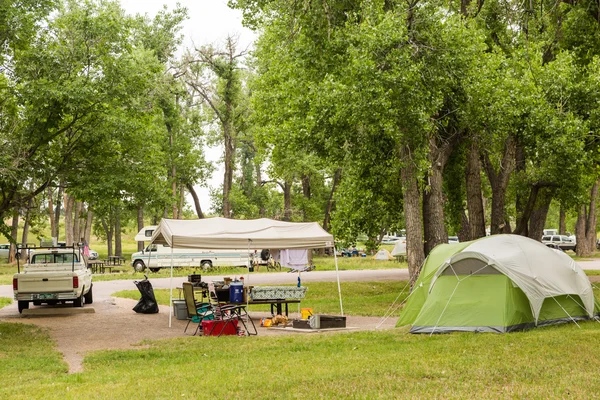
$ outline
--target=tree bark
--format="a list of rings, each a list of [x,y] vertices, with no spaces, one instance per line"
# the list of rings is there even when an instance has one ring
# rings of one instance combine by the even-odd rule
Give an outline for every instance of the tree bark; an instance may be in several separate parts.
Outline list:
[[[492,209],[490,229],[491,234],[495,234],[502,233],[505,225],[505,220],[504,215],[506,191],[509,183],[510,178],[515,166],[515,160],[516,144],[513,136],[510,136],[506,139],[500,167],[498,171],[495,171],[487,153],[483,157],[483,162],[492,190]]]
[[[93,211],[90,210],[90,206],[88,205],[87,215],[84,233],[84,238],[86,243],[90,243],[92,229],[93,217]]]
[[[51,238],[55,236],[54,235],[57,230],[56,226],[57,222],[55,218],[53,200],[53,191],[51,187],[47,187],[47,191],[48,213],[50,221],[50,234]]]
[[[30,198],[28,201],[27,207],[24,218],[23,229],[22,233],[21,246],[26,249],[28,241],[28,236],[30,224],[31,210],[33,206],[33,198]],[[25,249],[21,253],[21,260],[26,260],[28,253]]]
[[[235,146],[233,134],[233,127],[231,127],[231,121],[224,121],[223,125],[224,143],[224,148],[225,152],[224,157],[224,169],[223,196],[223,213],[224,217],[229,218],[231,215],[231,206],[229,198],[233,181],[234,160],[235,154]],[[232,106],[228,104],[227,107]]]
[[[334,195],[338,185],[340,183],[342,176],[342,168],[337,168],[334,174],[332,185],[328,201],[327,202],[323,224],[323,229],[330,233],[331,227],[331,212],[335,209],[335,204]]]
[[[121,228],[121,211],[120,206],[119,206],[115,208],[115,229],[114,233],[115,243],[115,255],[118,256],[122,256],[122,251]]]
[[[137,232],[141,231],[144,227],[144,217],[143,206],[139,205],[137,211]],[[143,251],[144,247],[144,242],[142,241],[138,241],[137,243],[137,247],[138,251]]]
[[[439,147],[435,136],[429,138],[429,159],[430,169],[428,177],[428,184],[423,194],[423,226],[425,246],[425,256],[436,246],[443,243],[447,243],[448,237],[445,225],[444,209],[443,208],[445,202],[442,188],[443,182],[443,171],[453,148],[451,142],[446,142]]]
[[[566,213],[564,208],[561,204],[559,214],[559,234],[562,235],[566,235]]]
[[[108,224],[105,218],[106,217],[102,217],[101,220],[102,225],[104,229],[107,239],[107,253],[108,257],[113,256],[113,249],[112,245],[113,233],[113,226],[109,219]]]
[[[422,237],[423,232],[420,208],[420,200],[419,191],[417,183],[417,171],[409,147],[404,145],[401,150],[401,154],[404,165],[401,170],[402,187],[404,195],[404,207],[407,237],[407,255],[409,274],[409,278],[412,283],[416,280],[419,270],[425,259]]]
[[[64,187],[64,183],[61,181],[58,188],[57,195],[57,199],[55,208],[54,213],[55,222],[56,222],[55,226],[56,230],[52,233],[52,237],[54,245],[56,245],[60,234],[60,222],[61,208],[63,197]]]
[[[73,222],[73,240],[78,243],[83,242],[84,238],[80,235],[81,217],[82,210],[83,206],[83,202],[78,201],[76,202],[75,203],[75,210]]]
[[[10,244],[8,262],[11,263],[15,262],[16,258],[16,246],[18,234],[18,229],[19,213],[18,208],[14,207],[12,214],[11,235],[12,240]]]
[[[286,180],[284,183],[284,209],[283,220],[286,221],[291,221],[292,217],[291,194],[292,183],[291,182]]]
[[[197,215],[199,219],[203,219],[204,215],[202,211],[199,198],[192,184],[187,184],[186,186],[193,199],[194,204]]]
[[[469,236],[467,240],[474,240],[485,236],[485,212],[482,195],[481,184],[481,165],[479,157],[479,147],[478,142],[474,139],[470,144],[467,156],[466,171],[466,190],[469,231]]]
[[[306,200],[310,200],[311,198],[311,191],[310,176],[308,175],[304,175],[301,180],[302,183],[303,195]],[[303,209],[303,221],[307,221],[308,220],[308,216],[306,210],[306,205]]]
[[[554,192],[554,188],[543,187],[538,191],[537,200],[531,214],[528,230],[528,237],[535,240],[540,240],[542,236],[550,204],[552,200]]]
[[[179,187],[179,203],[178,210],[177,219],[183,219],[183,213],[185,201],[185,193],[184,186],[182,183]]]
[[[576,242],[577,240],[576,253],[577,256],[589,256],[593,254],[595,248],[596,234],[596,225],[597,221],[596,214],[596,200],[598,195],[599,183],[597,180],[590,191],[589,211],[587,206],[585,205],[580,206],[576,226]]]
[[[74,197],[71,196],[65,192],[64,196],[65,208],[64,214],[65,212],[65,240],[67,246],[72,246],[74,242],[73,233],[73,210],[75,201]]]

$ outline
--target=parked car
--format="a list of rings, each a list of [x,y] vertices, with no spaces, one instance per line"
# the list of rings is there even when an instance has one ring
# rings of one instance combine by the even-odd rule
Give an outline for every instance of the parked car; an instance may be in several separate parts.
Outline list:
[[[458,236],[449,236],[448,239],[448,243],[451,244],[459,243],[459,239]]]
[[[549,244],[553,244],[559,247],[563,251],[569,250],[576,251],[576,240],[572,237],[567,236],[563,235],[543,235],[541,242],[547,245]]]
[[[95,250],[91,249],[89,249],[89,254],[88,259],[90,260],[94,260],[98,259],[99,255],[98,254]]]
[[[9,257],[10,245],[11,244],[0,244],[0,262],[7,262]]]

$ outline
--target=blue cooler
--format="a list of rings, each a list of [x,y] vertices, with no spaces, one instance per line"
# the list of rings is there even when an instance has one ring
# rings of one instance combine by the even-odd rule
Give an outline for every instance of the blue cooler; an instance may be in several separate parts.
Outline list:
[[[243,303],[243,286],[244,288],[243,282],[239,281],[235,281],[230,283],[229,293],[230,295],[229,301],[232,303]]]

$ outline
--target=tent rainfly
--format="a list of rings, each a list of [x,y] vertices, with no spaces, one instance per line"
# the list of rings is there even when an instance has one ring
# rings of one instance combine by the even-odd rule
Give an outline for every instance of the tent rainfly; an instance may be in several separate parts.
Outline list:
[[[175,248],[220,249],[241,249],[245,248],[249,250],[270,249],[302,249],[325,248],[334,247],[334,238],[316,222],[298,223],[273,220],[269,219],[239,220],[216,217],[206,219],[188,220],[162,219],[152,236],[151,243],[162,244]],[[343,316],[343,310],[338,268],[336,257],[335,262],[341,312]],[[173,268],[171,265],[171,301],[172,299],[172,274]]]
[[[560,251],[549,248],[537,241],[519,235],[493,235],[473,241],[456,244],[443,244],[434,248],[425,261],[420,274],[406,303],[397,325],[411,325],[410,333],[437,333],[455,331],[495,332],[502,333],[544,325],[594,318],[600,309],[599,305],[594,297],[589,280],[581,268],[567,255]]]

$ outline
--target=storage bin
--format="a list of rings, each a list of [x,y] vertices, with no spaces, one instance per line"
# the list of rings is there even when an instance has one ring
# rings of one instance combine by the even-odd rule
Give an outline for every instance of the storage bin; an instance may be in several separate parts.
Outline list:
[[[175,318],[178,320],[186,320],[188,315],[187,312],[187,307],[185,301],[186,300],[173,300],[173,307]]]
[[[237,335],[237,329],[238,321],[235,319],[226,321],[218,320],[203,320],[202,324],[203,336],[219,336],[219,334],[224,335]]]

